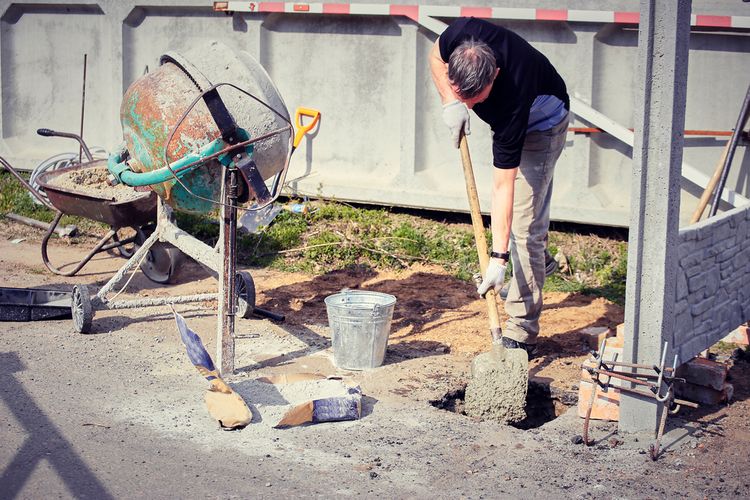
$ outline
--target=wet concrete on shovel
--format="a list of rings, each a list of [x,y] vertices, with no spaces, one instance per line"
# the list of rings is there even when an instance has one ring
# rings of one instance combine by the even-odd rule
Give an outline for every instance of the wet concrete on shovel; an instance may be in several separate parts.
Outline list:
[[[475,357],[471,366],[471,379],[466,388],[465,411],[469,416],[489,419],[501,423],[517,423],[525,418],[526,395],[528,383],[528,355],[521,349],[506,349],[497,344],[493,344],[490,350]]]

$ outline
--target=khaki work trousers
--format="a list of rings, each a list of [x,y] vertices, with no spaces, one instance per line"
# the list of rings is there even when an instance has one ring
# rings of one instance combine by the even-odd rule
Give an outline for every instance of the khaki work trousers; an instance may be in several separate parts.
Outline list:
[[[511,259],[513,271],[504,308],[509,317],[502,335],[519,342],[535,345],[539,331],[539,320],[543,305],[542,290],[545,279],[545,250],[550,218],[550,206],[554,169],[565,143],[570,115],[549,130],[529,132],[526,137],[515,185],[513,216],[511,231]]]

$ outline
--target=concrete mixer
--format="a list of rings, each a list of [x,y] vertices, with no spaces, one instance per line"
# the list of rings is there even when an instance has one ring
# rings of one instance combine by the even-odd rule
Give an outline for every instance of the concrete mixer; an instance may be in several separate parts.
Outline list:
[[[210,42],[185,52],[164,54],[157,69],[134,81],[124,94],[120,112],[124,142],[110,157],[107,164],[112,184],[121,183],[139,190],[153,190],[159,198],[156,228],[114,277],[92,297],[85,286],[76,286],[73,291],[73,319],[77,332],[90,332],[94,310],[138,307],[202,301],[216,299],[216,294],[114,301],[127,283],[112,298],[107,296],[130,270],[160,254],[165,276],[170,276],[180,251],[203,265],[219,279],[217,363],[223,374],[234,371],[234,315],[249,317],[253,314],[282,319],[273,313],[255,307],[255,285],[249,272],[236,272],[236,235],[238,210],[259,210],[274,202],[280,193],[292,153],[304,135],[317,125],[321,113],[307,108],[298,108],[295,115],[296,133],[283,100],[264,68],[247,53],[234,50],[218,42]],[[220,241],[214,249],[183,231],[174,223],[173,210],[197,213],[218,213],[221,221]]]
[[[133,186],[148,186],[176,210],[205,213],[220,204],[222,177],[225,168],[237,167],[241,177],[238,196],[241,203],[254,197],[257,204],[266,205],[279,194],[269,192],[263,181],[284,173],[293,147],[292,126],[286,106],[264,68],[247,53],[233,51],[223,44],[214,42],[182,54],[168,53],[161,57],[159,68],[135,81],[125,92],[120,111],[124,142],[120,150],[110,157],[109,168],[117,181]],[[276,191],[281,182],[274,182]]]

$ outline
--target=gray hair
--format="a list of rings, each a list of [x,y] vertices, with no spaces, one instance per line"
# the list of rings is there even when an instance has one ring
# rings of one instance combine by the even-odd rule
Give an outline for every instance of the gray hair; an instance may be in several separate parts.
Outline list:
[[[459,97],[466,99],[474,97],[480,93],[488,84],[492,83],[497,66],[495,55],[486,43],[472,38],[461,43],[451,54],[448,63],[448,77],[451,84],[455,86]]]

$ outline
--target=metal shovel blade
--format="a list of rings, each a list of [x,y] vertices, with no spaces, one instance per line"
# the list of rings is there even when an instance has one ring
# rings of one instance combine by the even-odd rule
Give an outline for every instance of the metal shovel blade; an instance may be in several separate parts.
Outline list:
[[[471,366],[471,380],[465,390],[465,411],[469,416],[496,421],[503,424],[516,423],[526,418],[526,397],[528,385],[528,353],[523,349],[506,349],[500,344],[494,343],[491,350],[475,357]]]

